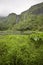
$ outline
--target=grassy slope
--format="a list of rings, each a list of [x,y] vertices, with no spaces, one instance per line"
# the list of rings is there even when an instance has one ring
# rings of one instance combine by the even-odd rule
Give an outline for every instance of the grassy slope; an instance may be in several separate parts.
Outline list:
[[[37,33],[37,34],[23,35],[6,35],[4,36],[0,35],[0,65],[43,65],[43,33]]]

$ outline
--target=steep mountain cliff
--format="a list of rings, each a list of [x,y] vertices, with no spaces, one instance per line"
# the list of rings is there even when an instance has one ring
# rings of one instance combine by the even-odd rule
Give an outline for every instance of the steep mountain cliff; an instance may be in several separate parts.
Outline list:
[[[16,28],[16,29],[21,31],[25,31],[29,30],[34,31],[38,30],[39,31],[43,31],[43,3],[41,3],[33,6],[28,10],[24,12],[20,15],[19,23],[15,25],[14,24],[14,28]]]
[[[21,32],[26,31],[43,31],[43,3],[39,3],[39,4],[33,6],[29,9],[26,11],[22,13],[20,14],[22,15],[17,15],[14,13],[10,13],[7,17],[3,18],[0,17],[0,31],[7,30],[19,31],[23,31]]]

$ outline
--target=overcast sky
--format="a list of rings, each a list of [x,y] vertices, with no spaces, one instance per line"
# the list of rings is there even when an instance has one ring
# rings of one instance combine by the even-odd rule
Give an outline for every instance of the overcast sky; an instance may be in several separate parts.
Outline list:
[[[43,2],[43,0],[0,0],[0,16],[4,16],[8,15],[8,14],[13,12],[17,14],[19,14],[24,11],[30,8],[30,6],[31,6],[38,3]]]

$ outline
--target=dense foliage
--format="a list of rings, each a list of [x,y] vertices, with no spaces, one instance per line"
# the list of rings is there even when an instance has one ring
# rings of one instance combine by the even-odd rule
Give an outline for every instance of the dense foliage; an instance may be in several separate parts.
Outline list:
[[[0,39],[0,65],[43,65],[43,34],[39,33],[41,34],[37,34],[25,35],[8,35],[2,36],[1,34]]]
[[[17,25],[16,23],[13,28],[14,29],[21,31],[28,31],[26,30],[33,31],[43,31],[43,15],[33,15],[29,14],[31,15],[23,15],[25,16],[22,15]]]

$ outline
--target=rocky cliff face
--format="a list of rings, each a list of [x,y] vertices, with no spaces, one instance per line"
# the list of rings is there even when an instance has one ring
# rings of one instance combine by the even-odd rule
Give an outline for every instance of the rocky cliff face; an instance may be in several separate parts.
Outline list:
[[[35,5],[30,8],[29,11],[30,13],[35,14],[43,14],[43,3],[42,3]]]
[[[43,3],[39,3],[39,4],[33,6],[28,10],[22,13],[20,14],[22,15],[17,15],[13,13],[10,13],[7,17],[3,18],[0,18],[0,30],[3,30],[1,31],[6,30],[12,30],[23,31],[28,31],[26,30],[36,31],[36,30],[40,31],[38,30],[43,31]]]

